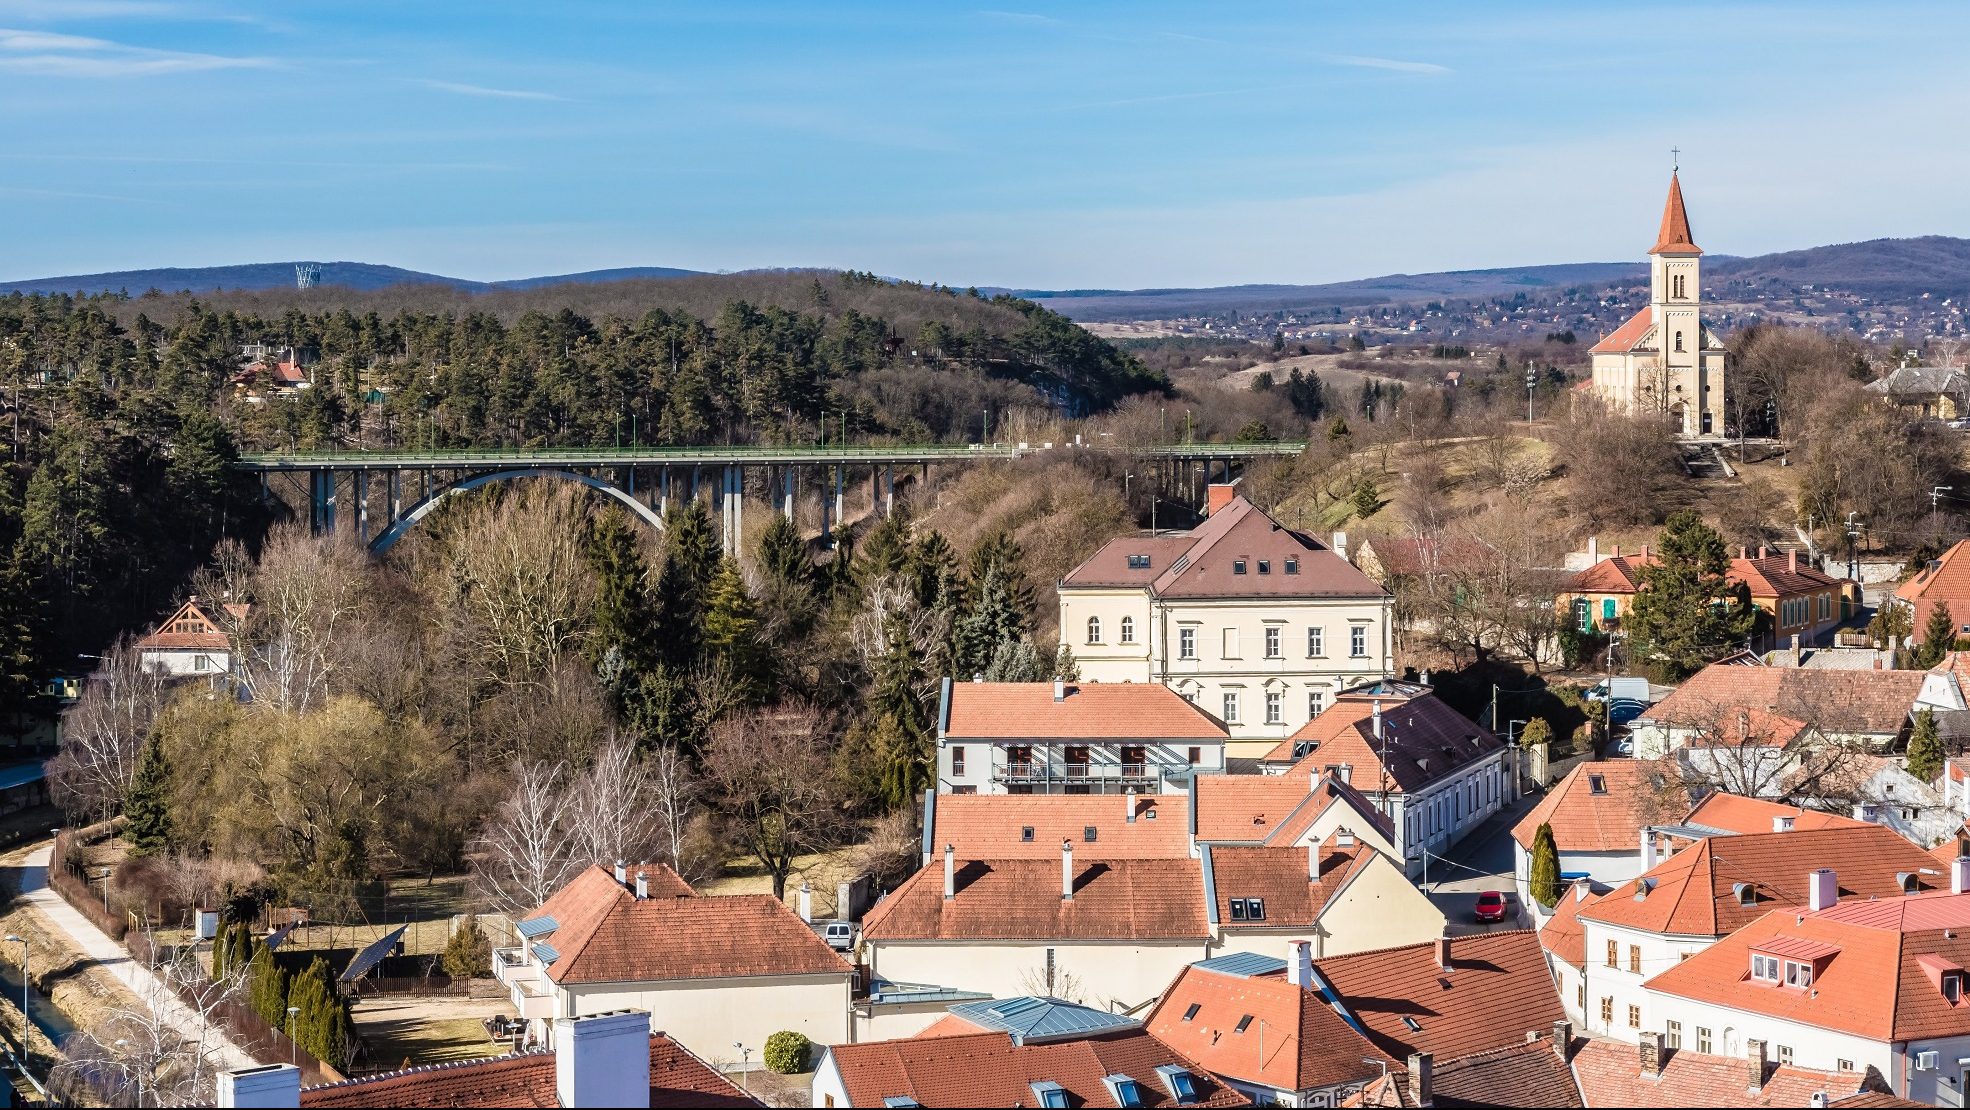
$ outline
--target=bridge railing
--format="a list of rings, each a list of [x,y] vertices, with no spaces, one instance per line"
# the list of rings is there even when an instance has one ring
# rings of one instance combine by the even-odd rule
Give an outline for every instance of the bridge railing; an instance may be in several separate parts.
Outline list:
[[[644,447],[614,448],[564,447],[254,453],[241,455],[237,464],[245,469],[423,466],[489,463],[585,464],[590,465],[655,465],[700,462],[717,463],[830,461],[913,461],[937,459],[1008,458],[1050,448],[1055,445],[997,443],[983,444]],[[1203,443],[1125,447],[1081,445],[1078,449],[1161,457],[1227,459],[1297,455],[1305,449],[1305,442],[1290,441],[1271,443]]]

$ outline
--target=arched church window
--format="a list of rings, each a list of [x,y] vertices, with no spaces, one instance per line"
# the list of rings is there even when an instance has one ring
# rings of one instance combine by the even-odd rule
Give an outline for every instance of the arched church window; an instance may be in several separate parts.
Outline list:
[[[1674,347],[1675,351],[1682,352],[1685,350],[1683,333],[1680,330],[1675,333]]]

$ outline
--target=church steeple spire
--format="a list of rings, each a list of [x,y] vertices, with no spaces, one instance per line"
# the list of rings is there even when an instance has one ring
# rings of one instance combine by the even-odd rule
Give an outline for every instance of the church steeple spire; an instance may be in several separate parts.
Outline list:
[[[1673,172],[1657,241],[1649,254],[1702,254],[1701,249],[1694,244],[1677,172]]]

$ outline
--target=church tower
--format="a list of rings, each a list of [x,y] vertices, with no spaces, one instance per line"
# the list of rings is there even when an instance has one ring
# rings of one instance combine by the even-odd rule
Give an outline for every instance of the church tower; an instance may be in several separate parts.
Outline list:
[[[1594,391],[1613,409],[1624,412],[1662,412],[1673,416],[1684,435],[1709,435],[1723,432],[1724,392],[1723,350],[1716,338],[1703,325],[1700,313],[1700,282],[1701,248],[1694,243],[1679,177],[1673,173],[1655,245],[1650,249],[1650,303],[1592,349]]]

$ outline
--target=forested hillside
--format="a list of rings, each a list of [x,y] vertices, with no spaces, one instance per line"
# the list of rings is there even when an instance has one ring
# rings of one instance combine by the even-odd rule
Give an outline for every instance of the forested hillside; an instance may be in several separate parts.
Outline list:
[[[0,426],[12,447],[0,477],[0,645],[10,699],[19,705],[39,677],[75,670],[116,631],[151,620],[223,535],[255,542],[266,524],[255,490],[230,475],[225,464],[243,450],[388,446],[536,446],[812,442],[827,436],[919,441],[977,438],[984,413],[1097,411],[1132,393],[1165,389],[1164,378],[1059,316],[1022,300],[885,282],[866,275],[756,274],[473,294],[428,286],[369,293],[340,289],[193,296],[0,297]],[[252,397],[240,378],[243,346],[254,343],[297,349],[314,387],[286,396]]]

